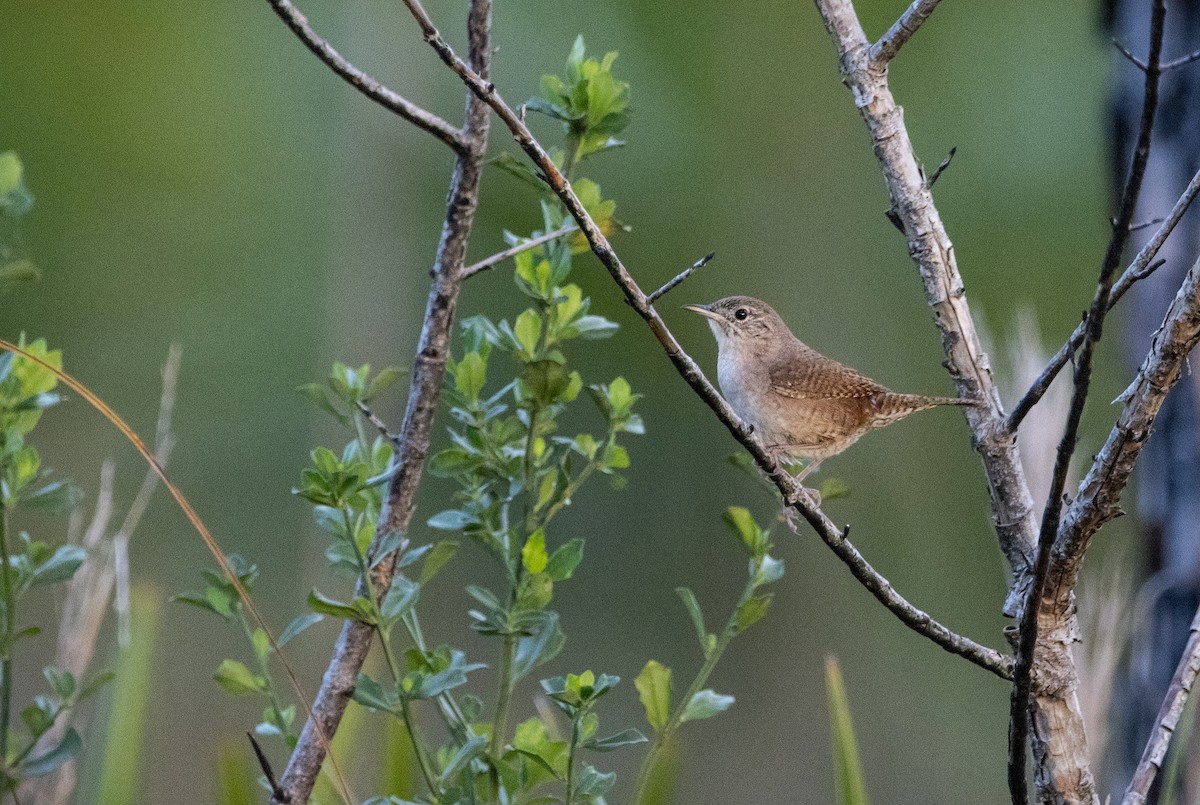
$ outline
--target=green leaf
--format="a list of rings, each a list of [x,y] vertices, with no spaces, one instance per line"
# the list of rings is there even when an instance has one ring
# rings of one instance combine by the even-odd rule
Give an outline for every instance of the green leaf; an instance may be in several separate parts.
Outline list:
[[[486,365],[478,352],[469,352],[456,364],[454,378],[456,390],[468,400],[473,402],[478,400],[480,394],[486,383]]]
[[[260,627],[255,629],[251,635],[252,646],[258,659],[261,664],[265,664],[269,656],[271,649],[270,640],[265,630]]]
[[[524,351],[526,359],[531,359],[536,354],[542,330],[542,322],[540,316],[530,308],[518,315],[513,327],[513,331],[519,347]]]
[[[348,620],[353,620],[369,624],[374,624],[374,617],[371,608],[370,602],[363,598],[356,598],[352,603],[348,605],[325,596],[314,588],[310,592],[308,599],[309,608],[314,612]]]
[[[29,493],[22,496],[22,502],[30,506],[39,508],[54,514],[59,514],[69,512],[82,501],[85,493],[82,489],[69,481],[62,480],[49,483]]]
[[[543,572],[526,574],[522,579],[517,591],[517,606],[524,609],[540,609],[546,606],[552,599],[553,583],[549,575]]]
[[[364,673],[359,672],[353,694],[353,700],[362,706],[384,712],[393,712],[398,702],[395,696],[389,693],[375,680]]]
[[[458,541],[438,541],[433,546],[422,567],[420,582],[423,585],[427,583],[455,557],[459,547]]]
[[[773,597],[771,594],[753,597],[745,601],[736,609],[735,624],[739,632],[744,631],[765,616]]]
[[[0,284],[30,283],[41,280],[41,270],[33,261],[27,258],[22,258],[7,262],[0,266]],[[4,202],[0,202],[1,207]]]
[[[822,500],[826,502],[832,500],[849,497],[851,493],[850,488],[843,479],[830,477],[824,480],[819,489],[819,493]]]
[[[729,709],[735,700],[733,696],[718,694],[710,689],[706,689],[696,693],[685,707],[680,721],[690,721],[706,719]]]
[[[393,576],[392,583],[384,597],[380,607],[380,614],[385,622],[394,622],[402,616],[416,603],[421,588],[419,584],[409,579],[401,573],[397,573]]]
[[[548,563],[548,556],[545,545],[545,535],[543,529],[538,529],[530,535],[522,549],[522,565],[528,573],[535,574],[543,572],[546,568]]]
[[[754,575],[755,585],[759,586],[777,581],[784,576],[784,561],[775,559],[769,555],[763,555],[760,561],[752,560],[752,571]]]
[[[560,582],[571,578],[575,570],[583,559],[584,540],[580,538],[573,538],[555,550],[550,556],[545,569],[547,573],[553,581]]]
[[[69,580],[86,558],[86,553],[83,548],[75,545],[63,545],[58,547],[50,557],[35,567],[30,580],[30,585],[34,586]]]
[[[74,728],[69,728],[56,746],[42,754],[22,762],[19,767],[21,775],[27,777],[36,777],[45,775],[58,769],[79,752],[82,747],[82,740]]]
[[[482,754],[488,744],[488,737],[481,735],[475,735],[462,745],[447,764],[439,776],[439,781],[442,787],[446,787],[453,782],[458,775],[464,771],[472,760]]]
[[[228,692],[236,695],[262,692],[267,689],[267,683],[264,678],[251,672],[243,663],[232,659],[224,659],[213,676],[221,687]]]
[[[627,729],[617,734],[600,739],[591,739],[581,744],[582,748],[603,752],[613,751],[624,746],[639,744],[647,741],[646,736],[636,729]]]
[[[841,669],[835,657],[828,657],[826,661],[826,685],[834,744],[835,788],[839,805],[868,805],[866,789]]]
[[[371,569],[375,568],[381,562],[401,548],[405,543],[405,536],[402,532],[395,530],[389,530],[384,535],[379,542],[371,559],[370,566]]]
[[[519,638],[512,666],[514,680],[520,680],[537,666],[554,658],[561,650],[566,641],[566,637],[560,626],[558,613],[551,611],[538,612],[532,622],[526,626],[530,633]]]
[[[585,763],[583,773],[578,776],[575,783],[575,797],[601,797],[610,790],[615,783],[616,777],[615,772],[601,773]]]
[[[724,521],[731,529],[740,538],[752,555],[759,554],[762,532],[754,521],[748,509],[738,506],[730,506],[722,516]]]
[[[648,722],[656,732],[661,732],[669,720],[671,700],[671,670],[655,660],[649,660],[635,680],[635,686],[638,691],[640,700],[644,708]]]
[[[676,592],[682,600],[693,622],[702,651],[707,655],[709,651],[709,640],[700,606],[693,592],[688,587],[678,587]]]
[[[427,522],[428,527],[440,530],[459,531],[475,521],[474,517],[463,510],[444,510],[430,518]]]
[[[22,186],[23,181],[23,166],[17,154],[12,151],[0,152],[0,196]]]
[[[310,627],[319,624],[324,618],[315,612],[311,612],[306,614],[298,615],[287,625],[287,629],[283,630],[277,640],[278,647],[282,648],[290,642],[295,637]]]
[[[403,376],[403,372],[399,367],[391,366],[383,369],[372,379],[368,383],[362,397],[363,402],[369,402],[389,388]]]

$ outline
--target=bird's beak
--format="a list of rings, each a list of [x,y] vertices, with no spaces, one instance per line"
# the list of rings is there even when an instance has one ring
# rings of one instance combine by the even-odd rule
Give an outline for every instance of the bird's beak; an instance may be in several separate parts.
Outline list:
[[[710,306],[706,305],[684,305],[683,308],[701,315],[716,321],[723,321],[723,318],[718,314],[711,310]]]

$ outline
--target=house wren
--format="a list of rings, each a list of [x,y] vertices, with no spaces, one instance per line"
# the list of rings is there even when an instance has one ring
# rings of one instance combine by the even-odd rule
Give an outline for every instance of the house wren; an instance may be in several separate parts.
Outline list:
[[[736,413],[751,425],[769,453],[777,459],[811,461],[795,480],[800,481],[825,458],[841,453],[870,430],[894,423],[910,414],[939,405],[978,405],[978,400],[896,393],[843,364],[816,352],[794,336],[780,316],[766,303],[747,296],[733,296],[705,305],[688,305],[684,308],[705,316],[718,342],[718,381],[723,394]]]

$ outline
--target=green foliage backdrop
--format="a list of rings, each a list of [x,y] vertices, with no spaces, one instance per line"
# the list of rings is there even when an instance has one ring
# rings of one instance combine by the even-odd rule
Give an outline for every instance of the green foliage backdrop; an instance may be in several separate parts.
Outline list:
[[[281,628],[311,586],[331,586],[308,505],[288,494],[314,443],[331,443],[332,426],[295,390],[334,362],[406,363],[415,343],[451,163],[443,147],[347,89],[298,44],[263,3],[87,3],[57,16],[28,3],[6,8],[0,31],[0,149],[17,151],[38,204],[20,226],[43,282],[0,296],[0,337],[28,332],[65,351],[66,365],[147,434],[152,431],[160,368],[171,340],[185,346],[172,473],[227,549],[251,555],[262,571],[256,591]],[[934,328],[902,239],[886,221],[883,184],[815,11],[808,3],[530,0],[497,8],[495,82],[512,101],[533,95],[581,31],[594,51],[620,50],[621,76],[633,85],[629,146],[594,169],[631,231],[614,242],[643,285],[652,288],[712,249],[718,258],[669,299],[667,318],[708,369],[716,354],[704,324],[669,308],[741,291],[768,299],[810,344],[903,391],[950,393]],[[1019,304],[1035,302],[1051,342],[1064,337],[1087,301],[1106,231],[1103,97],[1110,61],[1089,3],[1074,0],[1031,8],[1004,4],[946,4],[908,47],[891,72],[919,153],[933,166],[955,145],[959,154],[936,190],[972,300],[1000,343]],[[829,802],[834,777],[822,681],[825,654],[838,655],[847,680],[869,792],[880,802],[1002,802],[1007,686],[908,633],[861,590],[830,554],[804,532],[774,539],[791,572],[778,584],[770,618],[738,644],[711,684],[738,697],[734,709],[683,736],[681,803]],[[727,460],[734,444],[682,383],[588,255],[573,272],[598,313],[624,325],[614,338],[580,347],[596,378],[624,375],[639,393],[648,436],[629,443],[628,489],[595,485],[562,514],[561,534],[587,538],[589,562],[556,602],[578,658],[632,681],[649,656],[686,669],[697,663],[694,633],[673,589],[686,585],[718,612],[737,596],[725,571],[744,549],[713,525],[728,505],[752,500],[756,519],[769,520],[775,504]],[[998,646],[1003,579],[982,484],[961,420],[941,410],[872,436],[821,471],[847,480],[853,495],[828,504],[834,518],[853,523],[859,547],[908,596],[958,630]],[[221,741],[258,721],[257,705],[223,696],[211,676],[220,657],[236,654],[238,637],[189,607],[163,608],[146,745],[170,745],[195,761],[143,766],[141,801],[211,801]],[[357,64],[449,120],[460,120],[463,94],[398,6],[319,0],[304,6],[315,26]],[[126,501],[142,475],[135,454],[80,402],[47,413],[41,445],[47,461],[94,492],[99,458],[117,456]],[[168,592],[188,588],[206,556],[180,515],[159,499],[132,547],[135,575]],[[508,174],[488,172],[471,258],[502,249],[501,228],[525,232],[541,223],[527,190]],[[472,546],[438,580],[449,604],[428,627],[474,649],[462,579],[490,567]],[[512,318],[523,306],[507,265],[470,281],[462,312]],[[290,646],[313,690],[336,627],[325,622]],[[604,703],[612,723],[643,723],[633,684],[621,685]],[[453,44],[461,45],[462,4],[439,0],[427,6]],[[452,483],[428,479],[415,523],[449,507]],[[878,33],[905,5],[877,0],[858,4],[869,33]],[[637,753],[614,754],[620,803],[631,792]],[[398,423],[400,402],[378,412]]]

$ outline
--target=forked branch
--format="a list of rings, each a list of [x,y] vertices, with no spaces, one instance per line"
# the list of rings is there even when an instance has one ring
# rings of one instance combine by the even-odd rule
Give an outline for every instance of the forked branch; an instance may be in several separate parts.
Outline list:
[[[273,9],[304,44],[327,66],[365,96],[393,112],[414,125],[432,134],[459,154],[463,153],[467,146],[466,135],[456,127],[434,114],[409,101],[351,63],[346,59],[312,28],[306,17],[288,0],[268,0]]]

